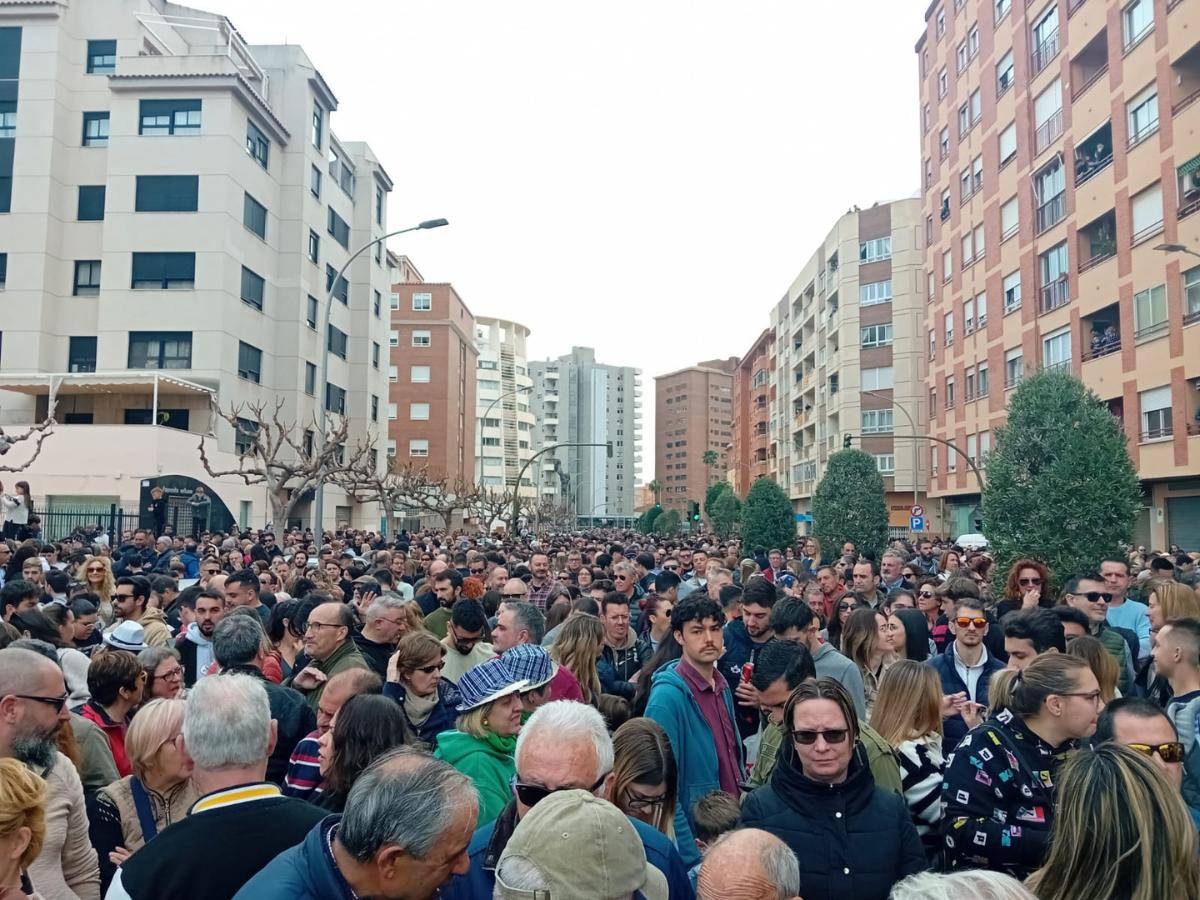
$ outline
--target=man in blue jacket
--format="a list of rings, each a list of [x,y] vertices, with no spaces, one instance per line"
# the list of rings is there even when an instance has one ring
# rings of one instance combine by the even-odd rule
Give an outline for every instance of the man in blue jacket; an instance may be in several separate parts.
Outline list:
[[[724,629],[724,651],[717,668],[728,682],[734,686],[736,716],[741,739],[745,740],[758,731],[761,722],[756,693],[747,679],[743,679],[743,666],[756,661],[759,651],[775,637],[769,619],[778,596],[777,587],[763,577],[750,580],[743,590],[741,602],[742,616],[729,622]]]
[[[517,773],[513,798],[496,820],[478,829],[468,848],[470,871],[457,875],[441,891],[442,900],[476,900],[493,896],[496,865],[521,817],[542,799],[558,790],[583,789],[605,799],[611,789],[614,750],[604,722],[595,707],[566,700],[554,701],[538,708],[521,729],[515,753]],[[693,892],[684,863],[671,840],[653,827],[631,817],[630,821],[643,843],[647,861],[666,876],[670,900],[692,900]],[[577,847],[572,852],[595,852],[594,848]]]
[[[719,789],[739,798],[746,775],[730,686],[716,665],[724,650],[724,614],[719,604],[702,594],[681,601],[672,611],[671,628],[684,653],[680,659],[665,665],[654,673],[645,716],[657,722],[666,732],[675,757],[678,785],[674,835],[685,863],[691,866],[701,859],[695,847],[691,824],[693,803],[707,792]]]
[[[955,707],[960,711],[944,720],[943,752],[948,756],[969,729],[979,722],[988,704],[988,687],[991,675],[1004,668],[1004,664],[990,655],[983,641],[988,631],[989,623],[979,598],[965,596],[956,599],[953,614],[949,620],[949,627],[954,639],[943,654],[931,658],[928,664],[938,671],[944,695],[957,695]]]

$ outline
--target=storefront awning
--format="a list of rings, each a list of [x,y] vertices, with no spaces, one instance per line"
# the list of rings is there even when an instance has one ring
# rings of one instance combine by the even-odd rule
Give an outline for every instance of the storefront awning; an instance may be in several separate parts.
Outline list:
[[[1178,169],[1178,174],[1182,177],[1197,171],[1200,170],[1200,155],[1198,155],[1182,165]]]

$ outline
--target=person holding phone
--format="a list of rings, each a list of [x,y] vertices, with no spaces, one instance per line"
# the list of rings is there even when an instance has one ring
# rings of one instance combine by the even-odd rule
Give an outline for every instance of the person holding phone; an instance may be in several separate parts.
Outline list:
[[[953,613],[949,618],[949,628],[955,639],[947,647],[944,653],[934,657],[928,662],[940,675],[943,692],[956,712],[944,720],[943,750],[948,756],[968,730],[979,724],[988,705],[988,685],[993,674],[1003,669],[1004,664],[989,654],[984,642],[990,623],[984,612],[982,601],[977,597],[964,596],[955,600]]]

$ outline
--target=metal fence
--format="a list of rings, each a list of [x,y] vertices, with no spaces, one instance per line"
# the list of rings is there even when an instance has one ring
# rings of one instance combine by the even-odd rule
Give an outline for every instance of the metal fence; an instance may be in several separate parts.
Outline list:
[[[38,507],[35,500],[35,514],[41,519],[41,538],[52,541],[61,540],[77,532],[94,532],[103,527],[116,542],[124,532],[139,527],[139,512],[135,509],[128,509],[114,503],[104,505],[96,504],[62,505],[54,504],[49,507]]]

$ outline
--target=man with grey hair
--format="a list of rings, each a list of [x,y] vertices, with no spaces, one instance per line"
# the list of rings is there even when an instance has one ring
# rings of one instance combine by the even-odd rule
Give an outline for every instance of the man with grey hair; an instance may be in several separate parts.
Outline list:
[[[192,779],[201,795],[186,818],[165,829],[118,868],[105,900],[137,900],[169,897],[173,900],[228,900],[276,855],[300,842],[323,817],[323,811],[300,800],[282,796],[278,787],[264,781],[268,758],[276,742],[276,725],[271,719],[267,694],[259,682],[243,674],[201,679],[188,695],[182,735],[182,749],[194,762]]]
[[[760,829],[747,828],[725,833],[709,848],[700,867],[697,885],[697,900],[800,900],[800,874],[798,860],[789,846],[777,837]]]
[[[522,727],[515,750],[516,776],[512,799],[495,821],[481,827],[475,834],[468,849],[471,870],[462,875],[456,875],[442,891],[444,900],[476,900],[493,896],[496,865],[520,819],[543,798],[561,790],[583,790],[607,800],[613,778],[613,746],[602,716],[590,705],[566,700],[550,702],[536,710]],[[692,890],[685,866],[672,840],[656,829],[640,821],[629,819],[642,843],[646,860],[666,877],[671,900],[691,900]]]
[[[913,587],[903,577],[902,571],[906,561],[902,553],[895,550],[888,550],[882,555],[880,563],[880,573],[882,590],[886,593],[897,589]]]
[[[327,900],[331,898],[368,897],[390,900],[429,900],[451,876],[464,874],[470,865],[466,850],[478,815],[478,797],[471,781],[446,763],[408,748],[399,748],[376,760],[357,781],[348,796],[343,816],[331,815],[310,831],[302,843],[280,854],[236,895],[235,900]]]
[[[316,727],[316,715],[298,691],[269,681],[261,673],[269,645],[258,617],[251,608],[238,607],[217,624],[213,637],[213,653],[222,674],[241,674],[257,680],[266,691],[271,715],[277,726],[277,740],[268,760],[266,775],[268,781],[281,785],[287,773],[290,754],[299,742]]]
[[[395,651],[397,643],[409,627],[405,607],[411,602],[394,593],[384,593],[374,599],[367,608],[363,616],[364,623],[361,629],[353,634],[353,640],[368,666],[382,678],[386,678],[388,661]]]

